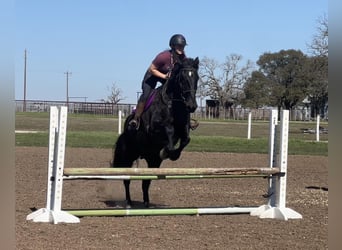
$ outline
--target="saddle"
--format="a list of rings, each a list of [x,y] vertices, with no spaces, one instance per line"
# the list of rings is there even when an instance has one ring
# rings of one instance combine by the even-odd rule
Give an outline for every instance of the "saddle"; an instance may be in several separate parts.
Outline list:
[[[157,94],[157,89],[153,89],[146,102],[144,107],[144,111],[148,110],[149,108],[152,104],[155,98],[156,92]],[[191,118],[190,123],[189,125],[191,130],[195,130],[199,125],[199,122],[195,119]],[[134,113],[135,113],[136,109],[135,109],[131,112]]]

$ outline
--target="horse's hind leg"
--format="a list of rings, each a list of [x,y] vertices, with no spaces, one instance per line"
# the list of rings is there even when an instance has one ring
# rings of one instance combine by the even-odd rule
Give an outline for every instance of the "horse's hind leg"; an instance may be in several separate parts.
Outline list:
[[[137,152],[136,151],[134,147],[129,147],[130,144],[128,143],[127,138],[124,134],[121,134],[118,139],[116,143],[116,145],[114,153],[114,157],[112,167],[121,168],[127,168],[132,167],[134,160],[138,158]],[[130,195],[130,180],[124,180],[123,182],[125,187],[126,207],[131,207],[132,203],[132,201]]]

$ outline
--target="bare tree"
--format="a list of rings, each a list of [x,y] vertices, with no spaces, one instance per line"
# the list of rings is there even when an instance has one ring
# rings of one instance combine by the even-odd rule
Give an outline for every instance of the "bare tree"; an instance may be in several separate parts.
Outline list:
[[[107,97],[107,102],[111,103],[116,104],[125,99],[126,98],[122,97],[122,90],[116,86],[115,82],[113,82],[111,86],[107,86],[107,90],[108,90],[110,94]]]
[[[313,37],[311,44],[307,45],[309,51],[315,56],[324,56],[328,57],[328,20],[326,15],[325,14],[317,20],[318,25],[317,28],[317,32]]]
[[[311,116],[314,117],[319,113],[324,118],[327,111],[328,105],[328,22],[327,17],[325,14],[321,17],[317,19],[317,31],[313,38],[312,42],[307,46],[312,55],[310,59],[309,76],[308,98],[310,102],[312,112]]]
[[[225,92],[227,92],[229,100],[230,98],[234,104],[239,104],[241,100],[244,96],[243,87],[247,80],[250,76],[253,68],[254,68],[252,61],[248,60],[244,66],[238,66],[242,60],[242,55],[233,54],[226,58],[226,62],[222,65],[222,69],[224,73],[224,84]]]
[[[219,63],[216,60],[208,58],[209,57],[205,57],[201,59],[200,68],[200,87],[202,91],[203,92],[201,93],[214,99],[219,99],[223,95],[221,86],[223,81],[222,77],[217,76],[217,72],[216,72],[219,67]]]
[[[241,99],[243,95],[243,86],[246,81],[249,77],[254,66],[252,62],[248,60],[244,66],[239,65],[242,60],[242,55],[232,54],[228,56],[223,64],[219,64],[216,60],[212,59],[206,57],[201,60],[200,71],[201,83],[201,87],[205,94],[211,98],[219,101],[221,107],[225,107],[227,103],[238,104]]]

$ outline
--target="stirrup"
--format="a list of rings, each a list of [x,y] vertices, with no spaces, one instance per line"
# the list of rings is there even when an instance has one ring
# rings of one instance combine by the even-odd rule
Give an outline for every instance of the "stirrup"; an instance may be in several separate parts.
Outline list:
[[[197,120],[193,119],[191,119],[190,122],[190,127],[193,131],[194,130],[199,126],[199,122]]]

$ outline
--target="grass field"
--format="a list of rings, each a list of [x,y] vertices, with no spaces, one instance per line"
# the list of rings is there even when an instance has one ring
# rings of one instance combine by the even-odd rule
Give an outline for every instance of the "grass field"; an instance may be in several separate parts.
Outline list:
[[[252,126],[251,139],[247,141],[247,121],[240,121],[227,120],[223,121],[213,120],[200,120],[200,125],[195,131],[191,131],[191,143],[186,147],[185,151],[226,152],[255,153],[268,153],[269,121],[252,121]],[[117,117],[87,115],[73,114],[69,114],[67,126],[67,147],[83,147],[106,148],[112,148],[118,136],[118,121]],[[48,146],[49,113],[16,113],[16,117],[15,127],[16,131],[33,131],[36,133],[16,133],[16,146]],[[320,134],[320,142],[316,142],[316,134],[304,134],[302,129],[316,129],[316,122],[290,122],[289,131],[289,154],[312,155],[328,155],[328,134]],[[328,122],[321,122],[320,125],[325,128],[328,128]]]

